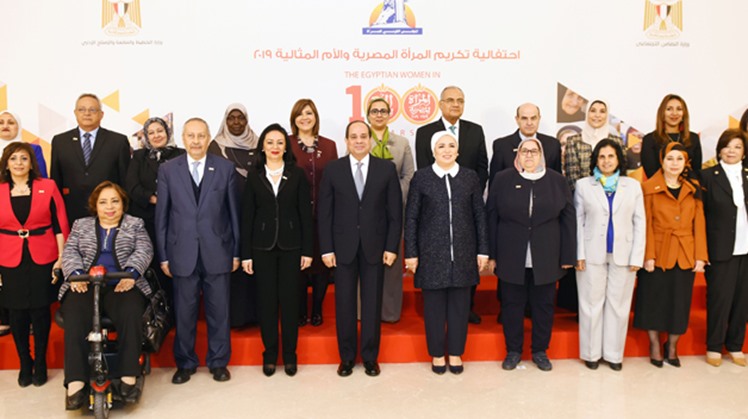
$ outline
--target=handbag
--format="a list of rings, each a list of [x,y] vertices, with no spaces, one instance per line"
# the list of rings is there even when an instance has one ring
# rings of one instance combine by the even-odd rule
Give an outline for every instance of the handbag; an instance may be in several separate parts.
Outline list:
[[[155,283],[158,290],[152,293],[149,299],[148,305],[143,315],[143,338],[144,336],[143,348],[146,352],[155,353],[159,351],[164,340],[171,328],[172,324],[170,309],[165,290],[161,289],[158,281],[154,279],[151,284]]]

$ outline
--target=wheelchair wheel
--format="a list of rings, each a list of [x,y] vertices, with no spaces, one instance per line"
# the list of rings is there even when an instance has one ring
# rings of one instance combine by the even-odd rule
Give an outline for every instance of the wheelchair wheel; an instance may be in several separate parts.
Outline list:
[[[109,416],[109,412],[110,406],[107,394],[103,393],[95,392],[93,396],[94,398],[93,407],[94,417],[97,419],[107,419]]]

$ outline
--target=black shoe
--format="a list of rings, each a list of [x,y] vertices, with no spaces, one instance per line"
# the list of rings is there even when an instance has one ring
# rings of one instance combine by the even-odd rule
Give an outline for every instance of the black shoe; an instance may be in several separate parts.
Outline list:
[[[263,374],[268,377],[272,376],[275,372],[276,368],[276,364],[263,364]]]
[[[66,395],[65,404],[65,409],[70,411],[79,410],[82,408],[86,400],[88,399],[89,393],[87,386],[83,386],[85,387],[72,395]]]
[[[311,318],[311,325],[317,327],[323,324],[323,318],[321,314],[313,314]]]
[[[214,368],[210,368],[210,372],[213,376],[214,381],[222,382],[229,381],[231,377],[230,373],[226,367],[218,367]]]
[[[599,361],[586,361],[585,359],[584,363],[586,367],[592,370],[594,370],[598,369],[599,365]]]
[[[379,375],[381,371],[379,365],[376,361],[365,361],[364,364],[365,371],[366,375],[374,377]]]
[[[18,379],[18,383],[20,387],[27,387],[32,384],[32,375],[31,371],[27,371],[21,370],[19,373]]]
[[[287,363],[289,364],[285,364],[284,370],[286,374],[286,375],[291,376],[291,377],[296,375],[297,371],[297,364],[295,363]]]
[[[621,371],[622,369],[622,363],[616,363],[608,362],[609,367],[613,370],[616,371]]]
[[[511,370],[515,369],[521,360],[521,354],[516,352],[508,352],[506,357],[502,364],[502,369],[507,370]]]
[[[663,366],[663,360],[657,360],[653,358],[650,358],[650,363],[656,367],[658,368],[662,368]]]
[[[432,363],[431,368],[432,372],[438,375],[442,375],[445,373],[447,369],[447,365],[437,366]]]
[[[45,384],[48,379],[47,370],[46,366],[41,366],[37,364],[35,367],[34,372],[32,378],[32,383],[35,387],[39,387]]]
[[[481,318],[478,314],[471,310],[469,314],[469,318],[468,319],[469,323],[476,324],[480,324],[481,322]]]
[[[449,369],[450,373],[457,375],[461,374],[464,370],[464,366],[462,365],[455,366],[451,365],[449,365]]]
[[[196,368],[178,368],[174,374],[172,378],[172,384],[181,384],[185,383],[189,381],[191,376],[196,373]]]
[[[306,315],[302,315],[299,319],[298,325],[299,327],[303,327],[308,323],[308,319]]]
[[[552,365],[545,351],[541,351],[532,354],[532,360],[537,366],[540,370],[545,371],[552,371]]]
[[[141,391],[137,384],[130,385],[124,382],[121,382],[120,387],[120,395],[122,399],[127,403],[133,404],[137,402],[141,395]]]
[[[663,355],[665,362],[666,362],[672,366],[677,367],[681,367],[681,364],[679,359],[677,355],[673,358],[669,358],[668,344],[667,341],[664,345],[663,349],[664,351]]]
[[[355,364],[354,361],[342,361],[339,365],[338,369],[337,370],[337,374],[342,377],[346,377],[351,375],[353,371],[353,368]]]

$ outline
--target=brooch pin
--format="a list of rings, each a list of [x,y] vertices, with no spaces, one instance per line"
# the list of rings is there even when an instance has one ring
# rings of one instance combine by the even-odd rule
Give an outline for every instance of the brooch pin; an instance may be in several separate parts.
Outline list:
[[[214,171],[214,167],[209,167],[208,170],[210,171]]]
[[[515,186],[516,189],[520,189],[522,186],[518,184],[516,185]]]
[[[39,189],[38,193],[42,194],[46,192],[44,190],[40,190]]]
[[[73,137],[72,140],[74,141],[78,141],[79,140],[78,137]]]

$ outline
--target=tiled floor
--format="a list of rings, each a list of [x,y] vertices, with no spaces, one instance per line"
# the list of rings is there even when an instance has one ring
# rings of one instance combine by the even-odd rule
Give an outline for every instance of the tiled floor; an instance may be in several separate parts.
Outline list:
[[[748,418],[748,369],[733,365],[727,358],[720,368],[709,367],[702,357],[682,357],[683,367],[679,369],[666,365],[661,370],[651,366],[646,358],[626,358],[622,372],[614,372],[604,364],[596,371],[588,370],[577,360],[557,360],[551,373],[540,372],[530,361],[523,361],[516,371],[503,371],[497,362],[468,362],[463,374],[438,376],[430,372],[429,364],[382,364],[382,375],[375,378],[367,377],[359,365],[351,377],[339,378],[334,365],[301,365],[295,378],[286,377],[280,368],[272,378],[263,376],[259,367],[231,367],[232,379],[225,383],[214,383],[206,368],[201,368],[189,383],[178,386],[169,383],[174,369],[156,369],[147,379],[144,395],[138,405],[112,412],[111,417],[162,418],[388,418],[617,418],[720,418]],[[16,385],[17,371],[3,370],[0,374],[0,418],[62,418],[86,416],[80,412],[66,413],[63,408],[62,370],[50,370],[50,381],[43,387],[22,389]]]

